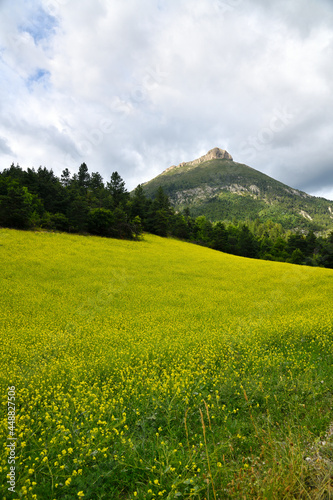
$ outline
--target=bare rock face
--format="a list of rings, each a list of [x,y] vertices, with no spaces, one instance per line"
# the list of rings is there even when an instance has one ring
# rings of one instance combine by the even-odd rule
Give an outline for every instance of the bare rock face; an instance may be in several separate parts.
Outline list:
[[[188,165],[194,166],[203,162],[216,159],[224,159],[233,160],[232,156],[225,150],[223,150],[217,147],[214,148],[210,150],[209,150],[207,154],[195,160],[188,162],[184,162],[179,165],[179,166]]]
[[[204,155],[199,158],[189,162],[183,162],[181,163],[177,166],[174,165],[168,168],[163,172],[166,172],[172,170],[172,169],[184,166],[194,166],[204,162],[216,159],[225,159],[233,161],[233,159],[231,155],[225,150],[216,147],[206,152],[208,153]]]
[[[214,148],[207,152],[207,154],[200,158],[198,160],[199,164],[202,161],[206,161],[214,159],[224,159],[233,160],[232,156],[225,150],[223,150],[217,147]]]

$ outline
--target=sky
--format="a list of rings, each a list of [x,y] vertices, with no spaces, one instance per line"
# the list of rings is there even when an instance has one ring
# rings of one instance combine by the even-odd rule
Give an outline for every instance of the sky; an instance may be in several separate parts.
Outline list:
[[[106,183],[114,170],[119,173],[130,190],[154,177],[170,166],[198,158],[214,147],[226,149],[237,162],[244,163],[284,183],[313,195],[333,199],[333,0],[14,0],[0,0],[0,171],[14,163],[24,168],[44,166],[59,176],[66,167],[74,174],[84,161],[90,172],[100,172]]]

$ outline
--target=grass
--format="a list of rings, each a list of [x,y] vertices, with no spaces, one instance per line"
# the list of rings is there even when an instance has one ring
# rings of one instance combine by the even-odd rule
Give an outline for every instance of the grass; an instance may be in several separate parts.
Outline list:
[[[0,233],[1,277],[1,425],[2,447],[0,492],[5,499],[193,499],[332,499],[332,388],[333,384],[331,299],[333,278],[332,270],[241,258],[182,242],[146,235],[141,243],[62,234],[23,232],[2,229]],[[8,387],[15,387],[16,429],[15,493],[8,491],[9,459],[7,413]]]

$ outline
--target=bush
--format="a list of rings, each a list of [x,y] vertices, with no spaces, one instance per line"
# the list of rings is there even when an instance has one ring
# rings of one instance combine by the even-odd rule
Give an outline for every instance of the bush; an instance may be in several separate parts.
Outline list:
[[[110,236],[112,231],[112,227],[114,224],[114,216],[111,210],[103,208],[95,208],[90,211],[88,218],[88,222],[89,232],[96,235],[105,236]]]

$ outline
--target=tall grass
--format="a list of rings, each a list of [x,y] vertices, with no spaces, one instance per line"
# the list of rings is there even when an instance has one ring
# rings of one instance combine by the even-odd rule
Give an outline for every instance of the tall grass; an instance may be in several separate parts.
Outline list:
[[[331,270],[239,258],[181,242],[145,235],[144,241],[133,242],[59,234],[0,230],[1,283],[1,399],[3,408],[1,422],[1,493],[3,498],[56,499],[226,499],[332,498],[332,437],[330,433],[333,383],[331,306],[333,275]],[[16,387],[16,494],[8,491],[7,386]]]

